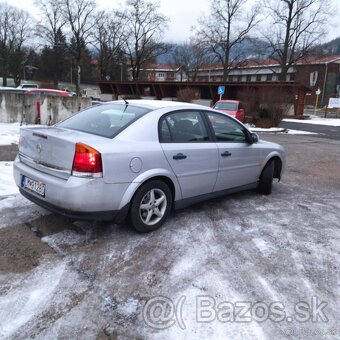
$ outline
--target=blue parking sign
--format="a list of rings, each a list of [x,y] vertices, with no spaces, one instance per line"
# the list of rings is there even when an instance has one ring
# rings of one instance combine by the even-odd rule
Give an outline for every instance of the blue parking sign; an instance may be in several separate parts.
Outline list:
[[[218,89],[217,94],[219,95],[223,95],[225,92],[225,86],[218,86]]]

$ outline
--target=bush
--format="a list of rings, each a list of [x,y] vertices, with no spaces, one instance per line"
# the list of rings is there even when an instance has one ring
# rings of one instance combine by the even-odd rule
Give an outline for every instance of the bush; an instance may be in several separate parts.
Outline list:
[[[199,96],[197,95],[197,91],[196,91],[192,88],[184,88],[186,89],[182,89],[177,92],[177,101],[182,102],[186,102],[190,103]]]
[[[259,118],[266,119],[268,119],[270,115],[267,109],[265,108],[261,108],[260,106],[257,111]]]
[[[246,110],[246,114],[251,116],[252,123],[258,124],[260,120],[266,120],[265,125],[269,125],[275,127],[279,125],[284,115],[288,114],[290,108],[294,103],[294,95],[290,92],[278,87],[267,87],[260,89],[252,89],[250,88],[240,92],[238,98],[240,100],[244,103]]]

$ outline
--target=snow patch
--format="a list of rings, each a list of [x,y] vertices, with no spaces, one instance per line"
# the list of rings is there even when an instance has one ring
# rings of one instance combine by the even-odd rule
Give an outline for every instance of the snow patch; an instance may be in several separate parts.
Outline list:
[[[17,145],[19,142],[20,133],[20,129],[23,127],[34,127],[37,125],[24,125],[20,126],[20,123],[0,123],[0,145]]]
[[[294,130],[291,129],[287,130],[288,135],[289,134],[298,135],[316,135],[319,133],[309,132],[310,131]]]
[[[310,116],[310,119],[303,120],[295,119],[283,119],[284,122],[288,122],[306,124],[320,125],[333,126],[340,126],[340,119],[334,118],[333,119],[329,118],[323,118],[316,116]]]
[[[0,162],[0,171],[1,175],[0,188],[0,199],[2,198],[1,197],[13,195],[18,194],[19,191],[15,183],[13,176],[13,162]],[[1,205],[1,200],[0,203]]]
[[[49,300],[57,287],[65,270],[65,263],[59,263],[52,266],[42,266],[33,271],[30,278],[21,282],[19,286],[11,289],[9,293],[1,298],[0,303],[0,338],[10,338],[19,328],[38,315],[47,307]]]
[[[291,129],[279,128],[273,128],[275,127],[269,128],[261,128],[248,126],[248,127],[252,132],[261,133],[266,133],[285,134],[304,135],[317,135],[318,133],[311,132],[307,131],[295,130]]]
[[[128,298],[127,300],[119,305],[117,309],[119,314],[124,315],[122,316],[129,317],[134,316],[137,312],[138,306],[140,301],[133,298]]]
[[[260,238],[253,238],[253,243],[254,241],[255,245],[260,251],[264,256],[268,256],[272,254],[276,249],[272,246],[267,244],[266,241]]]

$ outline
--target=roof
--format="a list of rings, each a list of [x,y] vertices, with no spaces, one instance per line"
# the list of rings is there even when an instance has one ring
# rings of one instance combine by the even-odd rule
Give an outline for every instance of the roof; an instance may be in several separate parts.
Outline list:
[[[141,68],[141,71],[156,71],[167,72],[175,72],[179,71],[182,66],[181,65],[167,64],[153,64],[145,66],[145,68]]]
[[[325,64],[334,63],[340,64],[340,55],[335,55],[333,56],[308,56],[298,61],[297,65],[321,65]],[[252,68],[269,67],[280,66],[277,60],[271,59],[264,60],[248,60],[242,61],[238,63],[234,63],[233,67],[242,68]],[[199,70],[219,70],[223,69],[222,64],[215,64],[211,65],[203,65]]]

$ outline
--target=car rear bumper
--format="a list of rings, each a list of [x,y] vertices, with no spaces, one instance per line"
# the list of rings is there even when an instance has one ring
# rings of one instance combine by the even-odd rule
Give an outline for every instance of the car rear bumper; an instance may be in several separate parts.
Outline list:
[[[43,200],[33,194],[26,191],[21,188],[19,188],[20,193],[25,197],[36,204],[54,213],[57,213],[64,216],[76,219],[83,220],[109,221],[111,221],[118,223],[122,222],[126,218],[129,209],[129,205],[127,205],[120,210],[108,211],[84,212],[78,211],[74,211],[58,207]]]
[[[71,217],[85,219],[93,219],[104,220],[111,219],[115,220],[121,211],[124,211],[126,204],[122,205],[122,199],[130,183],[123,183],[109,184],[104,182],[103,178],[82,178],[71,176],[67,179],[60,178],[43,172],[33,168],[21,162],[17,156],[14,162],[14,179],[22,194],[30,200],[39,205],[49,210]],[[36,181],[39,181],[45,184],[45,198],[28,189],[22,187],[22,177],[25,176]]]

